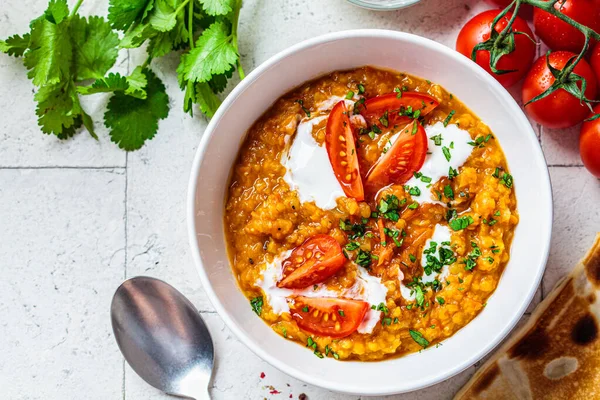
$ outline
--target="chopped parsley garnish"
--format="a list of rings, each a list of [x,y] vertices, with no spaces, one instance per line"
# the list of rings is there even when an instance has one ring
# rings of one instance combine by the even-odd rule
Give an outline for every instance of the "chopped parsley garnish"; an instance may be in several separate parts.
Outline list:
[[[445,300],[441,297],[438,297],[436,298],[439,304],[441,305],[445,304]]]
[[[409,187],[408,191],[411,196],[420,196],[421,194],[421,193],[420,189],[416,186],[412,187]]]
[[[358,88],[358,92],[359,94],[363,94],[365,92],[365,88],[364,85],[359,83],[357,86]]]
[[[397,247],[401,247],[403,243],[404,239],[404,238],[397,239],[400,235],[400,231],[387,228],[384,227],[384,233],[392,238],[394,242]]]
[[[463,217],[457,217],[449,221],[450,226],[454,231],[458,231],[466,228],[474,222],[473,218],[470,216],[467,216]]]
[[[426,80],[427,85],[428,84],[431,84],[431,81],[430,80]]]
[[[501,214],[499,210],[495,212],[494,215],[495,216],[500,216]]]
[[[302,99],[299,99],[295,101],[301,106],[301,108],[305,113],[308,118],[312,117],[310,112],[304,105],[304,103]]]
[[[444,188],[444,194],[448,199],[453,200],[454,198],[454,192],[451,186],[449,185],[445,185]]]
[[[481,251],[476,242],[471,242],[472,250],[467,256],[464,261],[465,266],[465,270],[466,270],[470,271],[474,269],[476,265],[476,260],[482,255]]]
[[[365,268],[369,268],[371,264],[372,257],[371,252],[362,250],[363,249],[359,249],[357,255],[355,262],[359,265]]]
[[[401,89],[396,87],[395,89],[394,87],[394,92],[397,93],[396,96],[397,98],[401,98],[402,96],[402,91]]]
[[[413,125],[411,134],[414,136],[417,132],[418,128],[418,122],[415,122]],[[418,111],[419,113],[420,115],[420,111]]]
[[[338,310],[338,314],[343,317],[345,316],[345,314],[343,310]]]
[[[353,98],[354,96],[354,92],[352,91],[350,91],[346,94],[345,99],[349,100]]]
[[[493,135],[489,134],[485,136],[478,136],[475,140],[475,141],[468,142],[468,144],[473,146],[476,148],[483,148],[488,141],[489,141],[492,136]]]
[[[385,218],[390,220],[394,222],[398,221],[400,217],[399,212],[400,202],[397,196],[393,195],[388,195],[384,198],[381,199],[377,208],[378,212]]]
[[[425,348],[429,346],[430,342],[424,338],[422,334],[420,332],[412,330],[409,330],[410,335],[414,341],[422,347]]]
[[[351,242],[345,245],[345,249],[349,251],[353,251],[359,248],[360,246],[361,245],[357,242]]]
[[[252,309],[256,314],[260,316],[262,311],[263,303],[263,298],[261,295],[250,300],[250,302]]]
[[[380,122],[382,126],[387,127],[388,127],[389,123],[388,116],[388,111],[386,110],[383,115],[379,118],[379,122]]]
[[[438,246],[438,242],[430,241],[429,248],[425,249],[423,252],[426,261],[424,267],[423,266],[425,275],[430,275],[434,272],[439,273],[445,265],[450,265],[457,261],[453,251],[449,248],[450,244],[447,242],[442,243]]]
[[[453,168],[450,165],[448,173],[448,178],[451,180],[457,176],[458,176],[458,174],[457,170]]]
[[[422,306],[424,301],[424,294],[423,290],[421,286],[416,286],[415,289],[415,299],[417,303],[418,306]]]
[[[451,110],[447,117],[446,118],[443,123],[444,127],[448,127],[447,126],[450,122],[452,118],[456,112],[455,110]]]
[[[363,96],[363,98],[361,98],[354,103],[354,107],[353,111],[354,115],[356,115],[360,114],[360,106],[364,106],[366,100]]]
[[[417,203],[419,202],[414,202],[407,207],[409,209],[413,209],[413,210],[417,208],[419,204]]]
[[[371,308],[372,309],[374,310],[383,312],[386,316],[389,312],[389,310],[385,304],[385,303],[382,302],[377,305],[372,305]]]
[[[376,125],[373,125],[372,128],[372,132],[376,134],[381,134],[382,132],[380,128]]]
[[[496,167],[494,173],[492,175],[493,177],[498,178],[499,178],[500,168],[501,167]]]
[[[433,136],[429,139],[432,140],[433,140],[435,145],[437,146],[441,146],[442,142],[443,139],[441,134],[439,134],[434,136]]]
[[[447,221],[451,221],[452,219],[456,218],[457,214],[457,210],[451,208],[447,210],[446,215],[446,219]]]
[[[448,147],[444,146],[442,147],[442,151],[447,161],[450,161],[451,159],[450,149]]]
[[[510,189],[513,185],[513,179],[512,175],[508,174],[509,173],[504,173],[501,178],[500,181],[503,185]]]
[[[381,322],[383,326],[384,326],[388,325],[387,326],[391,325],[392,319],[388,317],[384,317],[386,318],[383,318]]]
[[[416,261],[416,257],[412,254],[409,254],[409,259],[412,260],[410,261],[414,263]]]
[[[358,238],[364,236],[366,231],[366,227],[365,223],[351,223],[349,219],[343,220],[339,219],[339,225],[340,229],[348,233],[348,237],[351,241]]]
[[[302,308],[303,313],[304,312],[308,312],[309,310],[308,306],[306,306]]]
[[[420,180],[425,183],[430,183],[432,182],[432,178],[425,176],[420,172],[415,172],[414,175],[415,178]]]

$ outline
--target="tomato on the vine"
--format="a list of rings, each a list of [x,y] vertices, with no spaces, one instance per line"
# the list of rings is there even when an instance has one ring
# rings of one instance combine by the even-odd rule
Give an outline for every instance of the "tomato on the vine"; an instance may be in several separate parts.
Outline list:
[[[529,36],[522,34],[515,34],[515,50],[511,53],[503,55],[499,60],[496,66],[497,70],[514,70],[514,72],[499,74],[494,74],[490,68],[490,52],[487,50],[478,50],[476,56],[476,62],[499,81],[503,86],[507,87],[511,86],[517,82],[526,74],[532,63],[535,55],[536,47],[532,40],[533,34],[527,24],[522,18],[517,16],[512,27],[512,31],[517,32],[523,32]],[[473,50],[476,45],[489,39],[493,20],[500,14],[501,10],[488,10],[477,15],[467,22],[460,32],[457,39],[456,46],[457,51],[470,58]],[[501,32],[507,25],[513,13],[509,13],[500,19],[495,28],[496,32]]]
[[[575,125],[583,120],[589,113],[589,109],[586,104],[581,103],[579,99],[561,88],[555,91],[546,97],[525,106],[525,111],[536,121],[547,128],[564,128]],[[545,91],[554,83],[555,79],[547,65],[545,54],[536,61],[525,79],[522,92],[523,103],[526,103]],[[589,99],[594,99],[597,92],[597,81],[589,64],[583,58],[575,67],[573,72],[586,79],[587,85],[584,95]],[[567,62],[577,55],[564,51],[559,51],[549,54],[550,65],[558,70],[562,70]],[[581,81],[577,84],[581,89]]]
[[[595,177],[600,178],[600,118],[590,121],[586,121],[582,126],[580,134],[580,154],[584,165]],[[600,105],[597,105],[594,109],[594,114],[600,114]]]
[[[496,6],[502,9],[504,9],[514,2],[514,0],[487,0],[488,3],[492,5]],[[518,13],[521,17],[528,18],[531,16],[533,7],[529,5],[522,5],[521,8]]]
[[[544,43],[553,50],[564,50],[579,53],[584,45],[585,37],[583,33],[574,27],[545,11],[535,7],[533,15],[533,20],[535,32]],[[600,0],[559,0],[554,6],[554,8],[577,22],[590,28],[597,32],[600,32]]]

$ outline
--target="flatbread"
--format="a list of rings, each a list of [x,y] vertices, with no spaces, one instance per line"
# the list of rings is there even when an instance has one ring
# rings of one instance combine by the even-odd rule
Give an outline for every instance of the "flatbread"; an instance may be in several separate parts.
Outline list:
[[[546,299],[538,305],[525,326],[515,333],[511,337],[477,372],[456,396],[454,400],[488,400],[587,399],[600,399],[600,349],[599,330],[600,310],[600,232],[596,237],[594,244],[584,259],[577,264],[571,273],[558,283]]]

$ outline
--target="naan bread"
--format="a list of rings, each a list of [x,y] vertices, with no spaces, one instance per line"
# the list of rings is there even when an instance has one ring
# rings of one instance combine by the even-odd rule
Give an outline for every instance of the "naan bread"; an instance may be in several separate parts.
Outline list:
[[[598,234],[593,246],[586,256],[574,269],[571,273],[560,282],[543,302],[539,304],[525,326],[515,333],[511,337],[477,372],[459,393],[455,396],[455,400],[488,400],[587,399],[600,399],[600,346],[599,333],[600,307],[600,234]]]

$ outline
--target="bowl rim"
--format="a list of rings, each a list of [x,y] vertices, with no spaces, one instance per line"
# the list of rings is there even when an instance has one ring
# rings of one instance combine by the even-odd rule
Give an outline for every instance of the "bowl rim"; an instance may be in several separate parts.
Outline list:
[[[480,360],[505,339],[522,317],[534,296],[543,277],[549,256],[552,230],[540,233],[546,236],[542,242],[540,265],[536,265],[537,273],[521,303],[521,307],[517,309],[503,331],[498,333],[483,349],[457,362],[455,367],[441,374],[433,375],[428,379],[399,387],[388,385],[379,389],[368,389],[336,384],[310,375],[298,368],[279,361],[262,348],[254,343],[251,338],[242,331],[228,314],[215,292],[203,264],[197,239],[196,224],[195,201],[201,164],[218,122],[229,108],[257,78],[286,57],[312,47],[325,43],[354,38],[382,38],[411,41],[418,45],[431,48],[478,72],[488,85],[495,86],[496,91],[518,111],[514,117],[519,123],[529,128],[529,136],[532,141],[532,158],[546,166],[541,178],[547,182],[547,193],[540,193],[539,199],[546,202],[548,226],[552,228],[554,210],[550,176],[542,149],[530,122],[519,105],[506,89],[500,85],[498,81],[477,64],[447,46],[421,36],[404,32],[384,29],[352,29],[320,35],[297,43],[273,55],[250,72],[231,92],[225,99],[205,129],[195,155],[189,177],[187,199],[187,219],[188,237],[192,251],[192,257],[203,287],[211,303],[227,326],[243,344],[259,357],[284,373],[312,385],[341,393],[375,396],[399,394],[423,389],[455,376]]]

